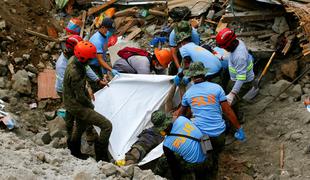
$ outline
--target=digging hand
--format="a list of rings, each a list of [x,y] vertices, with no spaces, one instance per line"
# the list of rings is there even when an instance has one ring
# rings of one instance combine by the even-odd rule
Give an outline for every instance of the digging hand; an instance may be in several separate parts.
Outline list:
[[[234,135],[235,138],[241,141],[245,141],[246,138],[245,135],[244,131],[242,127],[240,127]]]

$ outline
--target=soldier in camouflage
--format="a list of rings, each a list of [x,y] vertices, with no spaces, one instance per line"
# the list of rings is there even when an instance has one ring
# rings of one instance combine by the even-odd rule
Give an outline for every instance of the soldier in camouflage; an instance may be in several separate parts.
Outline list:
[[[67,129],[68,133],[68,147],[73,155],[81,159],[86,159],[89,157],[86,155],[81,153],[80,149],[81,145],[81,137],[83,133],[89,125],[94,125],[98,126],[101,130],[99,138],[97,142],[95,142],[96,161],[103,160],[108,161],[108,147],[109,139],[112,129],[112,125],[109,120],[100,114],[93,110],[94,106],[91,101],[91,99],[86,88],[86,71],[85,67],[88,60],[96,56],[96,48],[91,42],[81,41],[75,46],[74,51],[75,55],[71,57],[65,73],[63,87],[63,96],[65,108],[67,109],[66,122]],[[73,126],[74,120],[76,123],[76,131],[73,131]]]

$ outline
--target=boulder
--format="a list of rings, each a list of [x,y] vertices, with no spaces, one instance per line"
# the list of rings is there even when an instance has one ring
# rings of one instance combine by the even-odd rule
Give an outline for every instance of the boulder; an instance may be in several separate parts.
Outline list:
[[[287,63],[282,64],[280,68],[282,73],[284,73],[282,74],[292,79],[295,79],[296,77],[297,72],[298,68],[298,64],[297,61],[290,61]]]
[[[286,17],[281,16],[283,17],[275,17],[274,23],[272,27],[273,31],[274,31],[279,34],[283,34],[281,33],[285,32],[289,30],[289,27],[285,18]]]
[[[38,71],[36,67],[35,68],[33,64],[27,64],[25,68],[26,70],[33,73],[38,74]]]
[[[23,54],[22,57],[24,60],[29,60],[30,59],[30,55],[28,54]]]
[[[23,58],[19,57],[15,57],[17,58],[14,58],[14,62],[17,64],[23,61]]]
[[[22,94],[25,94],[30,95],[31,93],[31,83],[29,78],[28,75],[27,71],[23,70],[18,70],[17,73],[13,75],[12,80],[13,84],[12,88],[18,92]]]
[[[44,144],[49,144],[52,140],[52,138],[48,132],[44,134],[43,134],[41,138],[41,139]]]
[[[106,176],[110,176],[115,174],[119,171],[117,171],[117,167],[113,164],[112,163],[108,163],[104,165],[101,167],[102,174],[103,172]]]
[[[285,80],[280,80],[274,84],[270,86],[269,93],[270,95],[275,96],[277,95],[287,87],[287,86],[291,83]]]
[[[291,87],[288,91],[288,95],[293,97],[296,98],[300,97],[302,94],[302,89],[300,84],[295,85],[292,89]]]
[[[57,133],[62,131],[66,131],[66,125],[64,119],[61,117],[57,116],[54,120],[52,120],[47,123],[47,127],[51,136],[53,133],[54,135],[57,134]]]
[[[84,172],[80,172],[78,173],[74,176],[74,180],[87,180],[92,179],[92,178],[91,174]]]

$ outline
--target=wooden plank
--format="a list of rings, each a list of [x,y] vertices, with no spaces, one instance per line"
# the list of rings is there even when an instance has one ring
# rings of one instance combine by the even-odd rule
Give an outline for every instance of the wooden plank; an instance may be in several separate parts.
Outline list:
[[[141,28],[137,28],[129,34],[125,39],[125,41],[129,41],[133,39],[135,37],[142,31]]]
[[[109,1],[104,4],[90,8],[88,9],[87,16],[89,16],[107,7],[115,3],[116,2],[118,1],[116,0],[111,0]]]
[[[59,40],[48,36],[44,34],[40,33],[27,29],[25,29],[26,34],[27,33],[41,38],[44,39],[51,41],[59,42]]]
[[[227,27],[228,24],[227,23],[223,23],[222,20],[220,20],[216,28],[216,31],[217,33],[223,29]]]
[[[82,16],[82,24],[80,33],[80,37],[84,38],[83,37],[83,34],[85,26],[85,22],[87,14],[87,12],[85,11],[83,11]]]
[[[271,30],[264,30],[260,31],[252,31],[246,32],[236,33],[236,35],[240,37],[253,36],[263,35],[266,34],[273,33],[273,31]]]
[[[271,32],[273,33],[268,33],[263,35],[259,35],[258,38],[259,39],[264,39],[269,38],[277,33]]]
[[[281,11],[274,11],[276,12],[268,11],[248,11],[246,12],[242,12],[228,13],[223,16],[222,19],[223,22],[226,23],[234,21],[238,21],[245,22],[251,21],[268,20],[273,19],[276,17],[281,16],[285,13]]]
[[[161,16],[165,17],[169,15],[164,11],[160,11],[151,9],[149,9],[149,13],[152,15],[157,16]]]
[[[217,22],[207,19],[205,19],[205,23],[206,22],[213,24],[219,24]]]

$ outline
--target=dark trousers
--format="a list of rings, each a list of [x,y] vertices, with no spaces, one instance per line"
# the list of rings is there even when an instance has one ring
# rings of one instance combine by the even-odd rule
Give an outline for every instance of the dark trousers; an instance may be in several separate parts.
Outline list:
[[[108,150],[109,138],[112,131],[112,125],[110,121],[106,118],[97,112],[90,108],[80,108],[72,110],[67,110],[66,116],[65,121],[66,119],[66,124],[68,135],[68,139],[71,143],[76,144],[80,147],[81,141],[81,137],[83,133],[87,128],[88,126],[93,125],[98,126],[101,130],[98,140],[95,144],[95,147],[96,159],[100,160],[108,160]],[[74,119],[76,122],[76,128],[74,131]]]
[[[168,148],[164,146],[163,149],[169,166],[171,171],[172,176],[174,180],[206,180],[210,179],[209,172],[210,167],[212,163],[212,159],[208,157],[204,162],[200,163],[190,163],[186,162],[183,158],[176,154]]]
[[[213,161],[210,174],[211,179],[215,179],[217,178],[218,170],[218,166],[219,156],[222,151],[223,151],[225,144],[225,132],[223,132],[223,133],[216,137],[210,137],[210,139],[213,149],[209,155],[212,156],[212,161]]]

